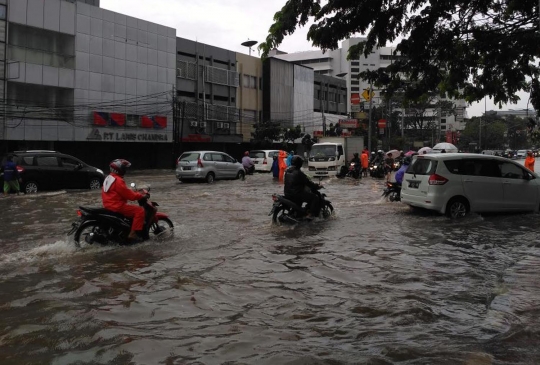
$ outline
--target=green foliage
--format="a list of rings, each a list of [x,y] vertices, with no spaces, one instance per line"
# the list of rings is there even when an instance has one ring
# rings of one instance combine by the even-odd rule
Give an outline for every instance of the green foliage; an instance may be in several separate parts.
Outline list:
[[[538,0],[512,0],[504,1],[482,0],[469,1],[453,0],[391,0],[385,1],[363,0],[328,0],[322,7],[319,0],[288,0],[281,10],[275,14],[273,24],[265,41],[259,47],[265,58],[269,51],[282,43],[284,36],[294,33],[297,27],[305,25],[310,19],[315,20],[308,33],[308,38],[315,46],[324,50],[337,48],[339,41],[361,34],[366,35],[366,41],[349,48],[349,59],[357,59],[359,54],[369,55],[372,50],[400,39],[395,52],[401,54],[389,67],[362,72],[361,78],[387,90],[390,95],[401,90],[406,100],[417,100],[430,91],[437,90],[440,95],[452,98],[463,98],[469,102],[479,101],[487,95],[500,105],[504,103],[516,103],[519,99],[517,92],[524,90],[531,91],[531,105],[540,111],[540,84],[537,80],[540,72],[535,57],[540,57],[540,44]]]
[[[299,124],[293,128],[282,128],[280,122],[264,121],[266,122],[261,122],[254,125],[254,131],[252,134],[254,144],[262,146],[270,146],[273,141],[279,141],[282,143],[283,147],[287,149],[296,139],[301,138],[304,134]]]
[[[526,123],[523,119],[511,116],[506,119],[496,115],[489,114],[485,117],[474,117],[467,121],[465,129],[461,133],[459,144],[460,149],[468,150],[469,143],[478,143],[480,136],[480,122],[482,125],[481,146],[477,147],[481,150],[492,149],[504,149],[508,147],[514,149],[518,149],[527,145],[526,136]]]
[[[529,135],[529,140],[533,146],[540,146],[540,130],[538,129],[534,129]]]

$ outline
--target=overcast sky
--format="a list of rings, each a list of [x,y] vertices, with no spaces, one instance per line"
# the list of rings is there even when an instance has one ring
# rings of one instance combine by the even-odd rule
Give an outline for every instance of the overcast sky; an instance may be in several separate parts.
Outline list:
[[[286,0],[254,0],[250,1],[242,0],[153,0],[149,1],[137,0],[101,0],[101,7],[110,10],[138,18],[175,28],[177,32],[177,36],[226,49],[238,52],[249,53],[248,49],[240,44],[248,39],[260,42],[265,40],[269,28],[273,22],[273,16],[285,4]],[[279,49],[289,53],[309,50],[313,48],[306,38],[308,28],[299,28],[294,34],[286,37]],[[469,117],[482,115],[484,111],[484,101],[470,105],[467,110]],[[503,106],[502,110],[526,108],[528,94],[522,93],[518,95],[523,99],[516,105],[509,105]],[[488,110],[500,110],[488,99],[486,103]],[[252,55],[258,55],[257,45],[253,47]]]

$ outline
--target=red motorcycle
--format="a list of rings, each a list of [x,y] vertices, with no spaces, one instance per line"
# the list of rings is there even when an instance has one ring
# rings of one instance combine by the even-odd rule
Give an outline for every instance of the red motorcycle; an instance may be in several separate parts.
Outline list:
[[[89,244],[98,243],[103,245],[111,243],[127,244],[131,243],[127,238],[130,232],[132,223],[132,219],[106,209],[101,207],[90,207],[80,206],[77,212],[80,219],[73,223],[68,235],[75,233],[74,239],[78,246],[82,241]],[[159,205],[155,202],[149,200],[149,194],[150,188],[142,188],[137,190],[148,198],[139,199],[138,204],[144,208],[146,213],[145,223],[141,239],[146,240],[150,239],[151,235],[160,236],[167,232],[172,233],[174,226],[172,222],[165,213],[159,212],[157,208]],[[135,191],[136,187],[132,182],[131,186]]]

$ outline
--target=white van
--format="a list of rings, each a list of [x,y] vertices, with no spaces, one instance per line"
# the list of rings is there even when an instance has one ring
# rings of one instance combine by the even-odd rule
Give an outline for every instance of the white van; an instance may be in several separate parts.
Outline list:
[[[279,155],[279,150],[250,150],[250,157],[255,164],[255,171],[270,172],[271,170],[274,155],[277,156]]]

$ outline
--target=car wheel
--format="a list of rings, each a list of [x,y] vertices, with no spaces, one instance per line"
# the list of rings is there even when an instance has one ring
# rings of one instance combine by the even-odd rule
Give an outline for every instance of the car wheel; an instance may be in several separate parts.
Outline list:
[[[91,190],[96,190],[101,188],[101,183],[100,179],[96,178],[92,178],[90,181],[89,186]]]
[[[25,183],[23,189],[24,193],[28,194],[37,193],[39,189],[38,190],[38,185],[36,182],[32,181],[29,181]]]
[[[209,184],[213,183],[215,178],[214,174],[210,172],[210,173],[207,174],[205,179],[208,184]]]
[[[243,180],[245,178],[245,174],[244,171],[240,171],[237,173],[237,177],[235,178]]]
[[[451,218],[461,218],[465,216],[469,211],[469,204],[466,199],[462,198],[452,198],[448,203],[446,209],[446,215]]]

